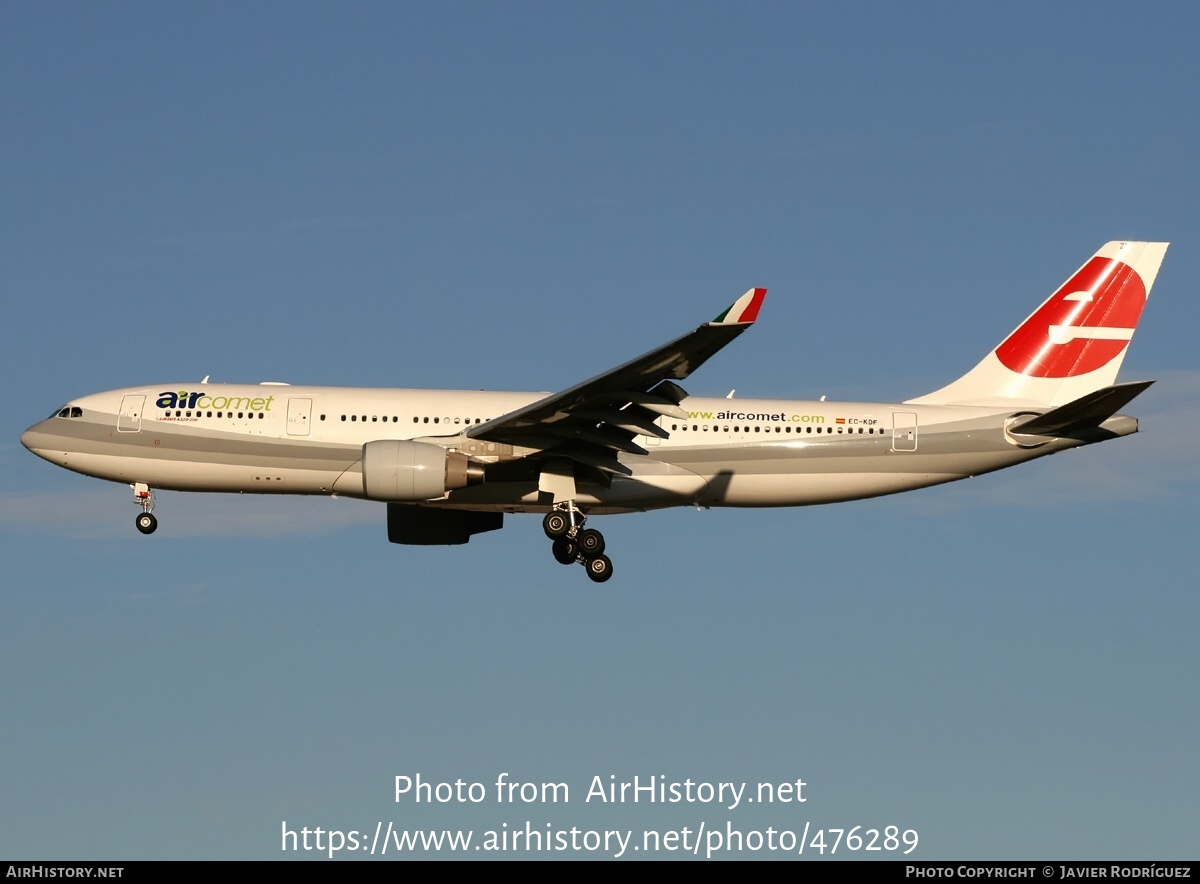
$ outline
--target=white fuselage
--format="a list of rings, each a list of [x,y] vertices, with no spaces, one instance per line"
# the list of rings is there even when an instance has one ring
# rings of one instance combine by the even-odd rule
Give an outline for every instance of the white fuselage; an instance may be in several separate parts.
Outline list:
[[[424,440],[468,455],[489,470],[487,482],[423,502],[429,505],[475,510],[544,511],[549,508],[534,476],[504,473],[500,465],[518,462],[529,451],[462,436],[465,430],[544,397],[541,393],[207,384],[182,384],[129,388],[81,397],[26,432],[21,441],[42,458],[69,469],[108,480],[174,490],[363,496],[362,446],[374,440]],[[894,493],[984,473],[1083,443],[1072,439],[1050,439],[1028,446],[1006,434],[1005,423],[1014,415],[1032,413],[1007,407],[827,402],[687,397],[681,404],[689,419],[661,416],[655,421],[670,437],[635,437],[648,454],[620,454],[633,475],[614,477],[610,485],[580,483],[578,503],[596,513],[630,511],[689,504],[709,506],[786,506],[833,502]]]

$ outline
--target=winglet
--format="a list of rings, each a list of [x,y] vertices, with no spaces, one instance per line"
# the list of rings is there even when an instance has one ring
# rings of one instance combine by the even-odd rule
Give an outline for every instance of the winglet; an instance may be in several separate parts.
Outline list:
[[[766,293],[766,288],[752,288],[745,293],[726,310],[707,325],[749,325],[756,321],[760,309]]]

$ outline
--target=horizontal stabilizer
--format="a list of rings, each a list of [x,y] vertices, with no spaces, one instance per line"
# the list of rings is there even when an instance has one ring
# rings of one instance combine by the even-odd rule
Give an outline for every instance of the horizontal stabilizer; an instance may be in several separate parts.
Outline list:
[[[1009,427],[1010,434],[1064,437],[1080,432],[1097,428],[1151,385],[1155,381],[1139,381],[1110,386],[1085,395],[1073,401]]]

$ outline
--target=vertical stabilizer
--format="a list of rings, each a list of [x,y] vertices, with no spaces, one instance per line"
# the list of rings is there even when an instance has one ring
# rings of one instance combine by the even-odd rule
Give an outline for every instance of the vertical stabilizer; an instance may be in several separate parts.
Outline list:
[[[1019,404],[1033,406],[1059,406],[1113,384],[1169,243],[1114,241],[1106,244],[1063,285],[970,372],[945,387],[909,402],[919,404]]]

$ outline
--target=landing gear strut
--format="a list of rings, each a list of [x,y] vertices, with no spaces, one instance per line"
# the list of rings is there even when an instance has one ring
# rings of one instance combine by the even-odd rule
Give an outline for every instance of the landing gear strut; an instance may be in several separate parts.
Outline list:
[[[546,535],[553,540],[552,555],[561,564],[572,564],[577,562],[583,565],[590,579],[598,583],[606,581],[612,576],[613,566],[611,560],[604,554],[605,542],[603,535],[596,529],[585,529],[586,515],[571,501],[555,504],[555,508],[544,517],[543,526]]]
[[[131,486],[134,492],[134,503],[142,506],[142,512],[135,518],[135,525],[138,531],[144,534],[151,534],[157,529],[157,518],[153,515],[154,501],[154,492],[146,485],[142,483],[136,483]]]

